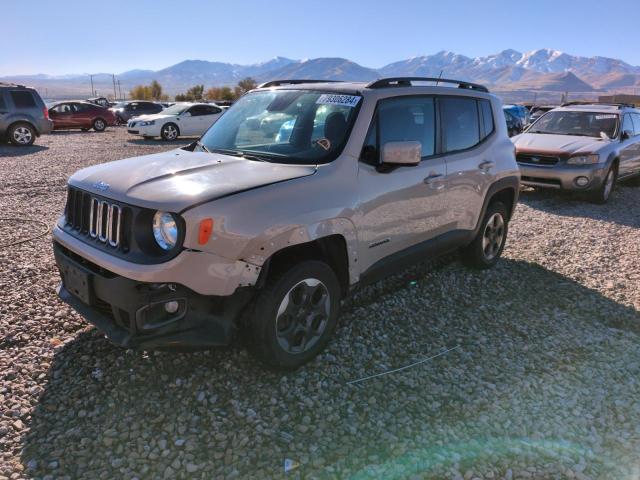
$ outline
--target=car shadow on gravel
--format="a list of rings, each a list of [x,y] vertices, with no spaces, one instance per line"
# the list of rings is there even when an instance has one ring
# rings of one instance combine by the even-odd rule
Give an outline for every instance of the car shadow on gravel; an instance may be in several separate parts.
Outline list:
[[[612,196],[607,204],[601,205],[592,203],[584,196],[569,192],[550,189],[526,189],[520,192],[519,201],[524,204],[534,209],[557,215],[572,217],[583,217],[601,221],[610,222],[637,228],[640,227],[640,216],[636,207],[640,198],[640,187],[632,181],[618,183]]]
[[[94,329],[86,328],[55,352],[39,403],[30,416],[21,459],[29,475],[77,478],[207,478],[232,476],[281,477],[283,459],[292,458],[301,463],[300,476],[405,478],[413,474],[435,479],[454,464],[462,471],[487,465],[503,476],[510,461],[525,454],[555,468],[588,459],[587,476],[611,469],[605,454],[594,454],[589,444],[574,451],[564,447],[555,453],[553,442],[588,442],[573,424],[612,409],[608,424],[594,423],[592,428],[623,432],[626,426],[613,424],[621,410],[602,399],[602,389],[613,388],[617,399],[626,394],[635,399],[634,382],[626,383],[607,370],[614,367],[599,358],[601,344],[612,352],[625,351],[625,363],[635,359],[623,341],[640,323],[638,312],[556,273],[530,263],[504,259],[492,270],[473,273],[461,267],[454,256],[419,266],[359,291],[346,305],[336,336],[325,354],[301,370],[287,375],[264,370],[238,346],[196,353],[140,352],[116,348]],[[458,349],[417,367],[351,386],[348,381],[412,363],[449,345]],[[580,408],[544,415],[561,401],[557,396],[579,396]],[[507,444],[518,434],[517,448],[482,449],[488,440]],[[588,403],[593,389],[599,400],[597,413]],[[599,367],[606,379],[594,382],[592,374]],[[537,432],[537,441],[527,443],[527,432]],[[362,471],[370,465],[391,470]],[[531,415],[531,426],[519,426]],[[546,451],[540,442],[550,441]]]
[[[4,157],[14,157],[25,156],[41,152],[49,149],[49,147],[40,145],[34,145],[23,147],[19,147],[7,144],[0,143],[0,159]]]

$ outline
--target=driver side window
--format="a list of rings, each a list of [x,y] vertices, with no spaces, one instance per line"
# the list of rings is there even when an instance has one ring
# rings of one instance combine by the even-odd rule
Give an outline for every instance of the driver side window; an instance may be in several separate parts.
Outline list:
[[[435,106],[433,97],[416,97],[412,96],[383,100],[379,103],[378,108],[364,144],[362,158],[365,163],[376,165],[379,161],[379,153],[385,144],[391,142],[417,141],[421,143],[422,149],[421,157],[424,159],[435,154],[435,138],[436,134],[435,121]]]

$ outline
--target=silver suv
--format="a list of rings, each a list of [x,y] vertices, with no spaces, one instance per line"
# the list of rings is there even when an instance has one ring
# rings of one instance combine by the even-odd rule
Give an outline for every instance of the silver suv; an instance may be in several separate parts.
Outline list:
[[[458,81],[417,78],[397,78],[358,83],[289,80],[270,82],[244,95],[196,142],[182,149],[85,168],[70,177],[66,209],[54,230],[54,251],[63,281],[58,295],[121,346],[150,349],[160,347],[206,347],[228,344],[237,332],[242,332],[252,353],[269,365],[287,369],[299,367],[324,348],[336,326],[341,299],[356,287],[435,255],[461,248],[463,261],[476,268],[490,268],[500,258],[519,191],[519,173],[499,100],[481,86]]]
[[[594,104],[570,103],[554,109],[543,115],[524,133],[512,138],[517,150],[517,160],[522,173],[522,183],[529,186],[560,189],[587,193],[595,203],[605,203],[609,198],[618,179],[627,179],[640,174],[640,111],[629,105],[619,104]]]
[[[35,89],[20,85],[0,83],[0,138],[7,137],[12,144],[19,146],[30,146],[38,136],[50,133],[53,127],[53,122],[49,119],[47,107]]]

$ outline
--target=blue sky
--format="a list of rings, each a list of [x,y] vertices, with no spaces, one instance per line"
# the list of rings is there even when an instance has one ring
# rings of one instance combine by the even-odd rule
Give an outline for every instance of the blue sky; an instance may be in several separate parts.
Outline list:
[[[379,67],[396,60],[446,50],[470,56],[486,55],[508,48],[524,51],[540,48],[553,48],[577,55],[599,55],[620,58],[634,65],[640,65],[640,12],[631,1],[614,4],[600,0],[538,0],[534,2],[519,0],[485,2],[464,0],[445,1],[395,0],[391,2],[333,0],[311,1],[303,0],[237,1],[147,0],[95,2],[68,0],[31,0],[27,9],[24,2],[12,1],[3,4],[1,27],[5,43],[10,38],[9,47],[0,50],[0,75],[46,73],[54,74],[112,72],[117,73],[136,68],[157,70],[186,59],[214,60],[244,64],[263,61],[277,55],[298,59],[325,56],[346,57],[368,67]]]

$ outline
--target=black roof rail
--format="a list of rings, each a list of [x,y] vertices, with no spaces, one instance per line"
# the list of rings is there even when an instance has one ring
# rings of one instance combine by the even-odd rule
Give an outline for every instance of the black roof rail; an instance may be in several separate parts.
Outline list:
[[[418,82],[416,81],[427,82],[445,83],[452,84],[457,84],[458,88],[465,89],[475,90],[488,93],[489,91],[486,87],[482,85],[464,81],[443,78],[427,77],[391,77],[387,78],[381,78],[369,83],[366,87],[372,89],[390,87],[412,86],[412,82]]]
[[[23,88],[27,88],[25,85],[12,83],[0,82],[0,86],[4,87]]]
[[[276,86],[287,85],[293,85],[311,83],[338,83],[341,81],[335,80],[316,80],[308,79],[310,80],[300,79],[290,79],[288,80],[275,80],[269,81],[259,85],[257,88],[267,88]]]

